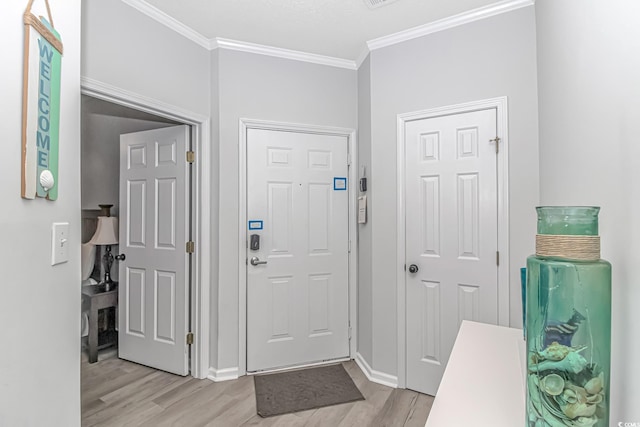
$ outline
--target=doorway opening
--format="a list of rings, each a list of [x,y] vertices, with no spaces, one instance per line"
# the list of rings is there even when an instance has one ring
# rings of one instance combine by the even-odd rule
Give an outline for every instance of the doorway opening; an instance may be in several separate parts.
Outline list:
[[[122,225],[122,207],[120,203],[120,135],[177,125],[177,122],[84,95],[81,99],[81,167],[82,237],[82,298],[83,302],[82,325],[82,342],[90,363],[97,361],[97,350],[118,349],[118,301],[119,265],[125,262],[118,230]],[[102,284],[106,279],[112,283]],[[105,256],[109,257],[108,265]]]
[[[88,79],[83,79],[82,84],[83,104],[93,106],[92,115],[99,116],[96,120],[106,134],[125,133],[144,129],[163,128],[179,125],[185,125],[195,159],[191,174],[192,190],[184,195],[187,199],[183,202],[191,205],[190,223],[191,247],[197,248],[191,259],[186,274],[190,283],[187,303],[190,307],[188,317],[192,341],[187,348],[186,355],[189,361],[190,375],[196,378],[206,378],[208,369],[209,337],[208,323],[209,313],[209,285],[210,269],[208,261],[210,254],[210,242],[208,238],[210,227],[209,220],[210,216],[209,197],[210,190],[209,127],[209,118],[148,98]],[[82,161],[83,179],[95,169],[102,168],[102,172],[111,179],[111,185],[102,180],[96,184],[110,188],[112,198],[119,199],[112,185],[119,179],[118,167],[109,166],[102,155],[98,154],[89,162],[84,162],[87,152]],[[83,225],[83,242],[87,241],[91,234],[91,216],[96,217],[96,212],[89,212],[94,207],[91,198],[85,198],[86,190],[83,194],[83,208],[89,207],[86,220]],[[119,135],[110,148],[119,154]],[[103,277],[99,271],[95,276],[98,280]],[[118,270],[115,262],[112,271]],[[105,157],[115,157],[113,152]],[[184,160],[185,153],[181,154],[180,159]],[[174,154],[165,150],[164,154]],[[107,149],[104,143],[100,148]],[[121,126],[116,133],[117,124]],[[102,263],[99,258],[95,263]],[[85,142],[83,137],[83,151]]]

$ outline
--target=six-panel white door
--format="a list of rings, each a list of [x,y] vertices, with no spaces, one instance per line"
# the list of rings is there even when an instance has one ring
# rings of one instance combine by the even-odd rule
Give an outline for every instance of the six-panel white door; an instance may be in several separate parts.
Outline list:
[[[126,254],[126,260],[119,262],[119,357],[128,360],[180,375],[187,375],[189,370],[186,337],[188,325],[188,286],[187,267],[188,257],[186,253],[188,206],[187,202],[188,184],[185,154],[189,137],[189,129],[186,125],[121,135],[120,142],[120,221],[119,244],[120,252]]]
[[[496,137],[496,109],[463,113],[406,122],[405,130],[405,164],[406,260],[407,388],[432,395],[436,393],[462,320],[470,320],[493,324],[497,323],[497,179],[495,142],[489,141]],[[419,269],[416,273],[411,273],[408,268],[413,264]]]
[[[260,249],[252,250],[247,243],[247,368],[249,372],[299,365],[346,357],[349,353],[348,308],[348,191],[346,187],[348,141],[345,137],[269,130],[249,129],[247,136],[247,217],[253,228],[258,228],[261,220],[263,229],[248,229],[248,238],[253,234],[260,236]],[[250,261],[254,256],[266,264],[252,265]]]

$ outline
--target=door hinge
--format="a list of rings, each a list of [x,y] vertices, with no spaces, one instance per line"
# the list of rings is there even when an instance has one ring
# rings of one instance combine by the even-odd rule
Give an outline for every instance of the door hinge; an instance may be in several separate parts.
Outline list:
[[[187,242],[186,243],[186,253],[192,254],[195,253],[195,242],[193,241],[189,241]]]
[[[348,328],[348,339],[351,340],[352,338],[352,329],[350,325]]]
[[[194,334],[192,332],[188,332],[186,336],[186,344],[188,345],[192,345],[194,340]]]
[[[351,158],[351,154],[349,153],[347,157],[347,166],[351,166],[352,161]]]
[[[348,243],[348,253],[351,253],[351,240],[349,240]]]
[[[193,151],[187,151],[186,154],[186,161],[189,163],[194,163],[195,161],[195,152]]]
[[[502,139],[497,136],[495,138],[490,140],[489,142],[495,142],[495,149],[497,155],[499,152],[499,144],[501,140]]]
[[[496,253],[496,265],[499,266],[500,264],[500,254],[498,250]]]

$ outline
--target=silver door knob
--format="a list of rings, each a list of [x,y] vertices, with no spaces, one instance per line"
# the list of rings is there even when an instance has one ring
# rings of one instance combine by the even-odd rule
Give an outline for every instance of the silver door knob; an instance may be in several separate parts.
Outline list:
[[[250,260],[251,265],[256,266],[262,264],[267,264],[267,261],[260,261],[259,258],[254,256]]]

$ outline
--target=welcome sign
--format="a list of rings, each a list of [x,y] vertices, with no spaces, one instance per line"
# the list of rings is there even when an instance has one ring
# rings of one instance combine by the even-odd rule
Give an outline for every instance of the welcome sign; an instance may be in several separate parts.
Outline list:
[[[24,14],[25,38],[23,101],[22,152],[22,197],[29,199],[41,197],[56,201],[58,194],[58,154],[59,136],[61,63],[63,48],[60,36],[54,27],[48,1],[45,0],[49,19],[37,17],[30,12],[34,0],[30,0]]]

